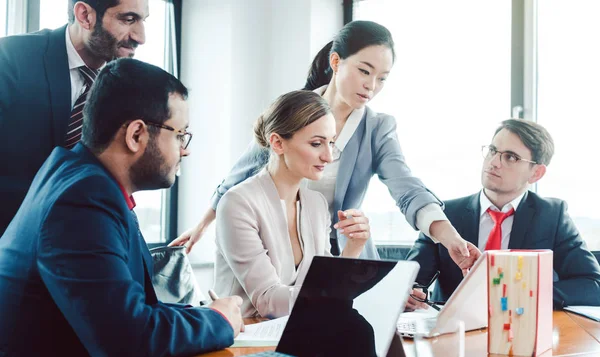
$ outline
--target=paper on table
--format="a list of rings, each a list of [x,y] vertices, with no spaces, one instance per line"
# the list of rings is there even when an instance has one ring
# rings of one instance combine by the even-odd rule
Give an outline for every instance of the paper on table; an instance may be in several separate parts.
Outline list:
[[[258,347],[277,346],[289,317],[288,315],[283,317],[279,318],[245,326],[245,331],[240,333],[235,339],[234,344],[230,347]]]
[[[596,321],[600,321],[600,306],[568,306],[564,308],[564,310],[572,312],[591,319]]]

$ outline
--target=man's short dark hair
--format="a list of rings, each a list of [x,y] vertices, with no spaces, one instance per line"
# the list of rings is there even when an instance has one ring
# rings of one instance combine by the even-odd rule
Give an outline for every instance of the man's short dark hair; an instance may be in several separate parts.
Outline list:
[[[532,156],[532,160],[539,164],[549,165],[554,153],[554,143],[552,138],[548,131],[544,127],[537,123],[529,120],[519,119],[510,119],[503,121],[496,131],[494,136],[503,129],[505,129],[513,133],[519,137],[523,143],[531,152]]]
[[[69,24],[73,24],[75,20],[74,11],[74,7],[75,3],[80,2],[86,3],[96,11],[97,17],[97,21],[101,21],[107,9],[114,7],[120,4],[120,0],[69,0],[68,15],[68,20]]]
[[[86,101],[84,112],[82,142],[93,152],[97,154],[105,150],[113,140],[115,135],[123,125],[133,120],[140,119],[162,124],[169,119],[171,114],[168,107],[169,95],[178,93],[185,101],[189,91],[177,78],[158,67],[131,58],[123,58],[108,63],[99,74],[94,83]],[[158,132],[159,128],[148,126],[152,138]]]

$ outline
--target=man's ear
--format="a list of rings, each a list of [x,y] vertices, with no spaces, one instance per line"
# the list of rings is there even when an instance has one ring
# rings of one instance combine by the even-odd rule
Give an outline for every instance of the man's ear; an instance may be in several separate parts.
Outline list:
[[[329,59],[330,65],[334,73],[337,73],[340,61],[342,60],[337,52],[332,52]]]
[[[79,1],[75,3],[73,11],[75,17],[74,21],[78,23],[80,27],[81,27],[89,31],[93,30],[96,22],[96,12],[91,6],[84,2]]]
[[[532,175],[529,179],[528,181],[531,185],[532,184],[540,180],[545,174],[547,169],[546,165],[541,164],[537,164],[534,166],[537,166],[534,171]]]
[[[284,152],[284,144],[283,139],[280,135],[275,133],[271,133],[269,137],[269,140],[270,146],[274,152],[278,155],[282,155]]]
[[[137,153],[144,150],[149,140],[149,135],[148,128],[142,120],[138,119],[131,122],[126,126],[125,131],[125,144],[128,149],[133,153]]]

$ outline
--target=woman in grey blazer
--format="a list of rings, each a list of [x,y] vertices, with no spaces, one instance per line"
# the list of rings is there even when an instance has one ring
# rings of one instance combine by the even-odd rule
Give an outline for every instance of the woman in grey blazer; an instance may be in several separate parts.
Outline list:
[[[455,261],[465,272],[481,254],[475,246],[465,241],[448,221],[442,210],[442,202],[417,178],[413,176],[406,163],[397,138],[395,119],[389,115],[375,112],[365,105],[383,88],[385,80],[392,68],[395,56],[393,40],[389,31],[381,25],[367,21],[355,21],[344,26],[337,36],[319,52],[314,60],[304,89],[314,90],[328,102],[335,118],[337,138],[333,151],[333,161],[320,181],[307,183],[309,187],[321,192],[327,199],[331,213],[351,207],[360,207],[372,176],[376,174],[388,188],[397,205],[413,227],[446,246]],[[211,206],[198,225],[175,240],[172,245],[188,244],[188,250],[197,242],[207,227],[215,218],[217,206],[222,196],[232,187],[254,175],[266,164],[269,153],[253,143],[234,166],[229,174],[214,193]],[[347,244],[347,237],[332,229],[332,252],[336,254]],[[372,239],[369,239],[361,257],[377,259],[378,255]],[[339,219],[332,213],[332,224],[334,228]]]
[[[243,299],[241,310],[243,316],[279,317],[289,314],[289,286],[301,284],[314,255],[330,255],[330,244],[329,240],[330,222],[328,204],[323,195],[300,185],[304,179],[319,180],[332,159],[331,144],[336,135],[335,120],[326,101],[321,96],[309,91],[295,91],[279,97],[271,107],[255,123],[255,135],[257,143],[271,154],[267,166],[257,174],[234,187],[223,196],[217,209],[216,222],[216,238],[217,252],[215,266],[215,289],[218,295],[225,296],[238,295]],[[370,229],[367,218],[358,210],[338,211],[339,226],[349,238],[342,252],[343,256],[358,257],[370,235]]]

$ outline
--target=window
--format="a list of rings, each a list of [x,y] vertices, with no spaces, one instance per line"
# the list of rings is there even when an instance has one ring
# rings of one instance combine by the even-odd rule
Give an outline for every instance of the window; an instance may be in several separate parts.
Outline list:
[[[597,36],[600,31],[600,2],[593,0],[574,1],[538,1],[538,45],[537,50],[538,56],[537,121],[548,129],[555,141],[556,151],[546,175],[538,184],[538,192],[544,196],[556,197],[568,201],[570,214],[591,250],[600,250],[600,211],[597,206],[600,199],[595,164],[597,153],[597,134],[600,130],[600,108],[597,103],[600,96],[600,43]]]
[[[2,37],[6,36],[7,32],[7,16],[8,4],[8,0],[0,0],[0,37]]]
[[[149,8],[150,14],[145,23],[146,43],[138,47],[135,58],[152,64],[167,70],[166,59],[167,48],[170,44],[167,40],[167,33],[174,31],[169,27],[174,25],[167,15],[172,13],[169,9],[173,3],[163,0],[149,0]],[[167,190],[157,190],[155,191],[142,191],[135,194],[136,206],[135,211],[138,217],[142,233],[148,243],[165,243],[166,235],[164,231],[166,224],[166,212]],[[58,28],[68,22],[68,0],[40,0],[40,28]]]
[[[511,1],[484,2],[477,0],[447,1],[442,0],[428,1],[365,0],[355,3],[355,19],[376,21],[390,29],[395,42],[396,62],[383,90],[369,105],[375,111],[387,113],[395,117],[398,125],[397,134],[409,167],[440,199],[445,200],[475,193],[480,188],[481,146],[490,142],[494,130],[498,123],[510,116],[511,60]],[[374,176],[362,208],[371,220],[372,235],[376,241],[399,241],[411,243],[418,234],[409,226],[384,185]]]
[[[40,0],[40,11],[39,22],[40,20],[39,28],[42,29],[48,28],[49,29],[53,29],[58,28],[64,25],[68,22],[68,0]]]

